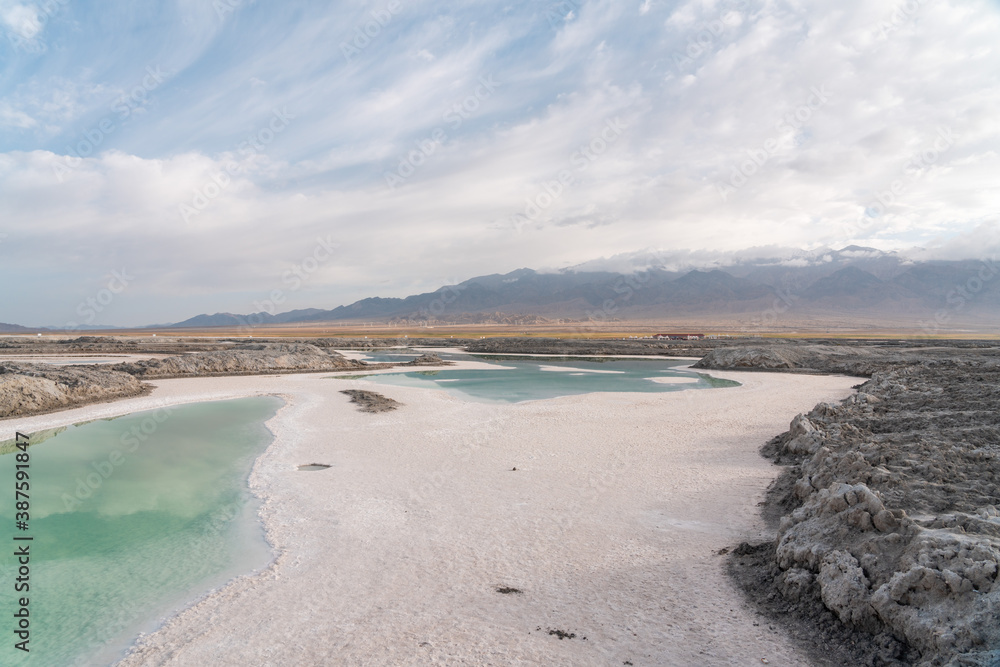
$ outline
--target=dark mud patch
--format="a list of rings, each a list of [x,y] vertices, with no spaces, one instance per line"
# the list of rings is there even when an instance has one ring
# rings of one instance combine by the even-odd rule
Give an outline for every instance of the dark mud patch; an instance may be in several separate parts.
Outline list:
[[[299,465],[298,468],[299,471],[320,471],[328,469],[332,466],[325,464],[311,463],[313,464],[309,464]]]
[[[343,390],[340,392],[351,397],[351,402],[357,404],[360,412],[375,413],[379,413],[391,411],[396,409],[403,404],[378,393],[366,390]]]

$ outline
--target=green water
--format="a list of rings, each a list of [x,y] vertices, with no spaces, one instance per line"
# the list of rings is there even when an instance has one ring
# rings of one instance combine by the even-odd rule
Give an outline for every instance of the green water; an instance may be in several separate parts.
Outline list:
[[[282,403],[277,398],[262,397],[175,407],[73,426],[30,447],[30,530],[17,532],[12,504],[16,460],[13,453],[0,454],[0,554],[0,665],[108,665],[117,660],[140,632],[152,631],[163,617],[178,610],[234,576],[265,567],[272,557],[256,516],[257,506],[245,483],[254,462],[273,438],[264,425]],[[30,599],[30,654],[15,649],[14,614],[19,596]],[[15,545],[30,544],[30,592],[15,593]],[[14,542],[14,533],[33,536],[32,542]],[[0,443],[0,452],[10,452],[10,443]]]
[[[705,374],[677,369],[691,362],[681,360],[568,357],[537,357],[485,355],[472,357],[476,361],[489,363],[493,368],[454,370],[444,369],[367,375],[363,378],[379,384],[443,389],[468,400],[491,402],[518,402],[597,392],[632,392],[653,393],[738,386],[737,382],[713,378]],[[443,360],[470,360],[469,355],[452,355],[441,353]],[[677,384],[657,382],[656,378],[684,380]],[[390,361],[389,355],[380,355]]]

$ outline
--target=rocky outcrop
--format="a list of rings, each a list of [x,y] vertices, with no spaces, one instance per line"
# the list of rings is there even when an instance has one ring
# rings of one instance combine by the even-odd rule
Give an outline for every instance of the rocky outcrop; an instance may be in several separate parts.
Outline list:
[[[32,337],[6,337],[0,340],[0,354],[33,355],[85,355],[96,354],[100,355],[121,354],[174,354],[217,349],[225,349],[231,346],[229,342],[212,339],[188,337],[180,338],[160,336],[143,335],[126,337],[110,336],[80,336],[72,338]]]
[[[927,351],[919,349],[892,349],[881,346],[849,345],[825,345],[805,344],[785,341],[771,345],[759,345],[718,347],[710,351],[693,366],[697,368],[721,370],[775,370],[787,372],[831,373],[869,377],[877,371],[920,362],[928,358]]]
[[[340,393],[350,396],[352,403],[358,404],[360,412],[377,413],[392,411],[403,405],[399,402],[375,392],[364,390],[342,390]]]
[[[802,363],[804,355],[796,348],[781,349],[774,347],[764,347],[758,348],[750,347],[748,348],[717,348],[710,351],[698,362],[694,364],[695,368],[709,369],[748,370],[789,370],[803,368]]]
[[[66,366],[62,367],[40,364],[0,363],[0,418],[38,414],[93,403],[141,395],[148,391],[148,387],[132,376],[126,373],[96,366]]]
[[[469,341],[465,347],[468,352],[490,354],[527,354],[580,355],[622,354],[651,355],[692,354],[698,356],[704,354],[707,347],[696,347],[710,344],[705,341],[694,341],[672,342],[649,339],[639,340],[514,337],[495,337]]]
[[[425,353],[414,359],[401,365],[406,366],[439,366],[454,365],[454,362],[442,360],[437,354],[429,353]]]
[[[868,638],[874,648],[896,642],[895,649],[870,652],[857,664],[1000,665],[1000,486],[1000,362],[950,362],[921,364],[877,373],[842,404],[822,404],[793,420],[788,431],[767,444],[764,453],[791,467],[775,482],[768,503],[786,511],[777,528],[777,540],[768,550],[774,563],[773,586],[789,603],[815,597],[848,628]]]
[[[161,359],[153,359],[114,365],[113,369],[144,379],[197,376],[248,375],[275,373],[310,372],[351,370],[377,367],[353,360],[349,360],[333,351],[302,343],[241,343],[230,349],[190,353]]]
[[[112,365],[76,365],[58,366],[43,364],[0,363],[0,418],[33,415],[103,401],[140,395],[151,390],[140,380],[206,376],[253,375],[278,373],[315,372],[384,368],[390,365],[372,364],[347,359],[335,352],[306,344],[290,343],[240,343],[225,349],[199,351],[173,356]],[[91,345],[92,341],[83,337],[72,342],[79,345]]]

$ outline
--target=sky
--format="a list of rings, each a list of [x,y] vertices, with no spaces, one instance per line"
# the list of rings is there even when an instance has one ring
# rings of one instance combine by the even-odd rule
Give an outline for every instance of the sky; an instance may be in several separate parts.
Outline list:
[[[485,274],[528,268],[558,269],[624,253],[673,252],[716,259],[756,248],[836,248],[854,244],[889,250],[924,248],[924,256],[975,258],[1000,249],[1000,4],[997,0],[629,0],[253,2],[249,0],[177,0],[166,2],[0,0],[0,321],[28,325],[138,325],[179,321],[203,312],[279,312],[304,307],[330,308],[369,296],[404,296]]]

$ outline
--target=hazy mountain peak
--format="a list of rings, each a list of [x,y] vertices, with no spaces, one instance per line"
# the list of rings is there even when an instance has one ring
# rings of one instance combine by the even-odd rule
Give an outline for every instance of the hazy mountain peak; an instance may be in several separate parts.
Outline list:
[[[967,262],[917,262],[872,248],[854,245],[837,250],[821,249],[810,251],[765,248],[746,254],[713,255],[690,251],[668,254],[649,249],[598,260],[555,271],[538,271],[526,268],[471,278],[461,283],[402,298],[369,297],[331,310],[306,309],[274,315],[260,314],[247,316],[225,313],[197,316],[175,326],[202,327],[352,320],[366,321],[385,320],[416,322],[505,321],[510,318],[564,318],[582,320],[610,310],[619,319],[645,319],[694,314],[716,317],[766,312],[779,297],[794,303],[795,317],[822,318],[833,312],[848,313],[876,320],[887,317],[930,317],[943,306],[943,298],[975,268]],[[1000,281],[986,283],[980,294],[964,308],[963,317],[1000,319]],[[610,271],[616,261],[627,270]],[[689,265],[679,272],[675,267]]]

